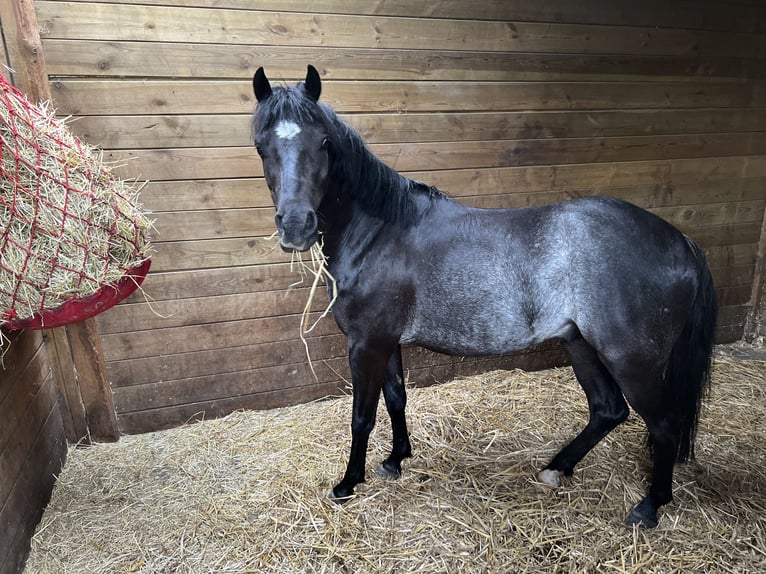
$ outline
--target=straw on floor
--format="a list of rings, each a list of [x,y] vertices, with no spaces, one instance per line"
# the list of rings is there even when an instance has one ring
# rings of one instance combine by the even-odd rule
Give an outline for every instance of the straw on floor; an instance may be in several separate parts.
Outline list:
[[[704,405],[697,446],[697,462],[676,466],[674,502],[663,509],[658,529],[646,532],[622,525],[623,517],[645,490],[648,467],[643,423],[634,415],[591,452],[561,489],[552,491],[535,482],[536,471],[586,422],[585,398],[568,368],[536,372],[498,371],[433,387],[411,389],[408,416],[415,454],[397,482],[376,478],[371,471],[389,449],[390,431],[382,406],[371,443],[367,483],[357,488],[357,497],[342,507],[326,500],[326,492],[342,473],[349,446],[350,397],[264,412],[243,412],[169,431],[121,438],[120,443],[73,450],[33,542],[27,573],[76,573],[419,572],[423,573],[550,572],[757,572],[766,564],[766,452],[763,442],[766,413],[766,362],[717,356],[713,392]]]

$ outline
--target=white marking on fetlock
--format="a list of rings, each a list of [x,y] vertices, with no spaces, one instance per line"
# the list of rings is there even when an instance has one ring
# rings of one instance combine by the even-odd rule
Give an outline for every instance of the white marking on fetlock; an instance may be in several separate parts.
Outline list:
[[[285,139],[290,140],[301,132],[301,128],[295,123],[287,120],[283,120],[276,126],[274,130],[276,135],[281,138]]]
[[[555,489],[561,487],[561,480],[562,472],[560,471],[549,469],[544,469],[538,473],[538,480],[543,484]]]

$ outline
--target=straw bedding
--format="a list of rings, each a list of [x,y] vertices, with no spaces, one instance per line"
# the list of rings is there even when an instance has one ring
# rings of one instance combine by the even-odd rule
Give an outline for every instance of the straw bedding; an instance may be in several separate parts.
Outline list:
[[[122,438],[119,443],[72,450],[32,545],[27,573],[50,573],[443,572],[756,572],[766,565],[766,450],[763,445],[763,422],[766,418],[766,361],[734,359],[720,353],[715,362],[713,393],[704,406],[695,463],[676,466],[674,502],[663,509],[659,527],[653,532],[624,527],[621,520],[646,489],[647,457],[644,448],[644,424],[634,415],[591,452],[560,490],[550,491],[535,482],[536,471],[586,422],[585,400],[569,368],[537,372],[499,371],[428,388],[411,388],[408,415],[415,453],[399,481],[387,481],[368,474],[368,483],[357,488],[357,498],[340,507],[324,498],[329,488],[341,476],[349,445],[350,397],[264,412],[243,412],[173,430]],[[391,436],[383,408],[371,441],[368,470],[385,456]]]

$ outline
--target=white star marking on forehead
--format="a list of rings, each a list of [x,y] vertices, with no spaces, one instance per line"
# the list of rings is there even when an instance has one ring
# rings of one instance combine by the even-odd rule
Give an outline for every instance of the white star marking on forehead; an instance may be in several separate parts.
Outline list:
[[[287,120],[282,120],[275,128],[275,133],[278,137],[290,140],[301,132],[301,128],[295,123]]]

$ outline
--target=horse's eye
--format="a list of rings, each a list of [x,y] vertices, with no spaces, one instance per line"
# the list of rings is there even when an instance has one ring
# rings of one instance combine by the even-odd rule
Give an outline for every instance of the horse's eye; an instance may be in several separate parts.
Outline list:
[[[329,148],[331,143],[329,138],[325,137],[322,141],[321,145],[321,149],[326,150]]]

